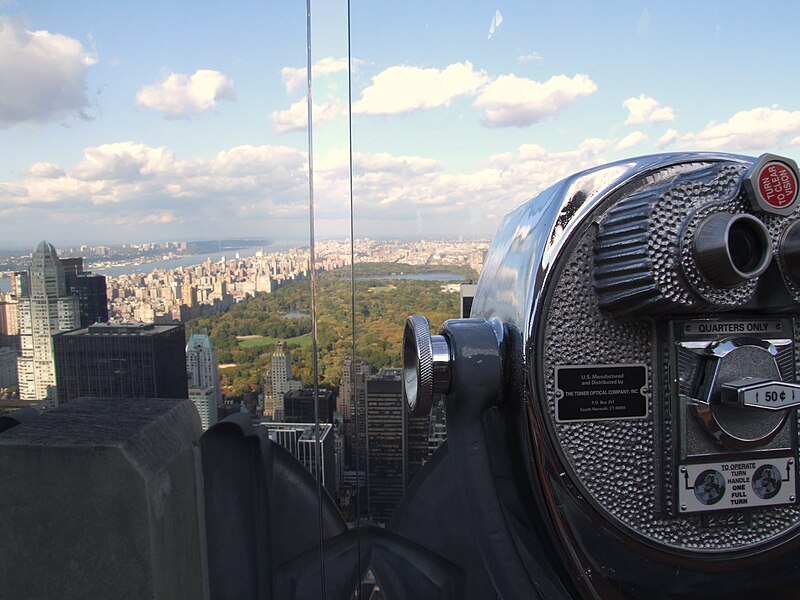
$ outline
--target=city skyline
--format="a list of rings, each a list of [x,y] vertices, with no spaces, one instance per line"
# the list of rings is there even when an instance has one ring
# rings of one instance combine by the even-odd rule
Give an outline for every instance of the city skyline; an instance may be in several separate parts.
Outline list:
[[[556,7],[505,1],[496,6],[463,6],[455,16],[445,5],[355,6],[352,13],[354,204],[356,236],[492,236],[504,212],[575,170],[638,154],[691,149],[759,154],[771,150],[797,159],[800,131],[797,81],[782,75],[800,45],[794,36],[773,35],[769,19],[753,19],[745,4],[597,6],[585,2]],[[3,243],[26,247],[46,238],[57,245],[247,235],[301,239],[308,236],[308,190],[305,125],[305,3],[269,6],[196,4],[188,20],[183,3],[140,3],[136,9],[80,3],[66,5],[20,1],[0,5],[0,58],[0,93],[0,144],[7,149],[0,172],[0,211]],[[317,233],[322,237],[345,237],[348,229],[346,4],[331,2],[313,5],[314,120]],[[799,8],[789,3],[778,8],[782,21],[797,19]]]

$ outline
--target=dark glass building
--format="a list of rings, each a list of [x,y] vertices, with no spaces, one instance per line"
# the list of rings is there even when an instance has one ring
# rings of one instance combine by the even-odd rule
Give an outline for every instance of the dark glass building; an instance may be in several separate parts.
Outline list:
[[[86,327],[96,322],[106,323],[109,319],[106,280],[105,276],[92,274],[83,270],[83,258],[61,258],[61,263],[64,268],[67,293],[78,297],[80,318],[80,327]]]
[[[299,390],[290,390],[284,394],[285,422],[308,423],[315,423],[314,399],[313,388],[304,388]],[[336,399],[332,389],[319,387],[318,391],[319,401],[319,419],[321,423],[331,423]]]
[[[94,275],[90,273],[81,273],[79,274],[66,276],[67,292],[78,296],[81,327],[87,327],[93,323],[108,323],[108,309],[106,279],[103,275]]]
[[[123,324],[98,323],[88,327],[58,334],[53,336],[57,390],[60,404],[81,397],[124,398],[188,398],[184,330],[183,325]]]
[[[384,522],[388,521],[402,497],[405,489],[404,464],[404,415],[402,395],[401,369],[382,369],[378,375],[368,377],[366,383],[366,452],[368,503],[370,516],[377,522]]]
[[[405,462],[404,476],[407,487],[427,460],[430,452],[429,441],[429,434],[431,419],[431,415],[422,415],[412,416],[409,412],[406,402],[401,402],[404,412],[405,423],[404,440]]]
[[[387,522],[402,498],[408,484],[424,463],[428,454],[428,417],[412,417],[408,414],[402,394],[402,369],[383,368],[378,375],[366,377],[366,455],[369,514],[376,522]]]

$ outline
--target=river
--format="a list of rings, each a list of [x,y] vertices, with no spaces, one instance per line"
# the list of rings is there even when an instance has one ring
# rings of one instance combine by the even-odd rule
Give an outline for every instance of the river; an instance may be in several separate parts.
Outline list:
[[[200,254],[164,260],[158,259],[143,263],[115,266],[102,269],[94,268],[90,265],[85,268],[89,272],[114,277],[125,274],[140,273],[148,273],[156,269],[163,270],[202,264],[209,258],[214,262],[218,261],[224,256],[228,259],[233,259],[237,253],[243,258],[252,256],[262,249],[261,247],[250,247],[207,254]],[[263,250],[268,253],[283,251],[295,246],[289,245],[270,245]],[[6,276],[0,276],[0,292],[11,291],[10,278]]]

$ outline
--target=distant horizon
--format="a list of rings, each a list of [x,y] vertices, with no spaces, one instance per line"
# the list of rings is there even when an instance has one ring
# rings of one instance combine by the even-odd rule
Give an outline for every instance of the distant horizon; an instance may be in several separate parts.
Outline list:
[[[146,240],[132,240],[117,242],[100,241],[94,242],[83,241],[58,243],[51,238],[41,238],[31,242],[27,245],[23,244],[18,246],[0,246],[0,255],[9,256],[11,252],[32,253],[36,246],[43,240],[53,244],[60,255],[62,249],[85,245],[91,247],[103,246],[114,247],[129,246],[142,244],[210,242],[222,241],[255,239],[247,237],[238,237],[230,238],[226,237],[217,239],[168,239]],[[453,241],[490,241],[494,236],[466,235],[450,235],[417,237],[413,236],[404,237],[388,236],[357,236],[355,240],[367,240],[379,242],[398,242]],[[266,248],[278,245],[284,247],[309,247],[309,239],[269,239],[270,244],[263,246]],[[340,242],[347,242],[350,237],[322,237],[316,236],[316,243],[333,241]]]

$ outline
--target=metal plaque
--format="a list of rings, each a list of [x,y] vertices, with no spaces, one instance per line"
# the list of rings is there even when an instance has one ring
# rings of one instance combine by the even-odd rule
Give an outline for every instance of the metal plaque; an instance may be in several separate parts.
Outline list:
[[[678,490],[678,501],[680,513],[688,513],[704,511],[715,511],[750,508],[794,503],[796,499],[796,472],[795,461],[792,456],[785,456],[754,460],[740,460],[718,463],[689,464],[680,466],[676,486]]]
[[[556,421],[567,422],[595,420],[646,418],[648,413],[647,396],[647,367],[643,364],[560,366],[555,366],[556,410]]]
[[[685,337],[700,336],[705,338],[732,335],[760,335],[778,334],[787,335],[787,328],[783,321],[775,319],[753,320],[735,320],[727,321],[726,320],[697,320],[685,321],[683,325],[683,333]]]

